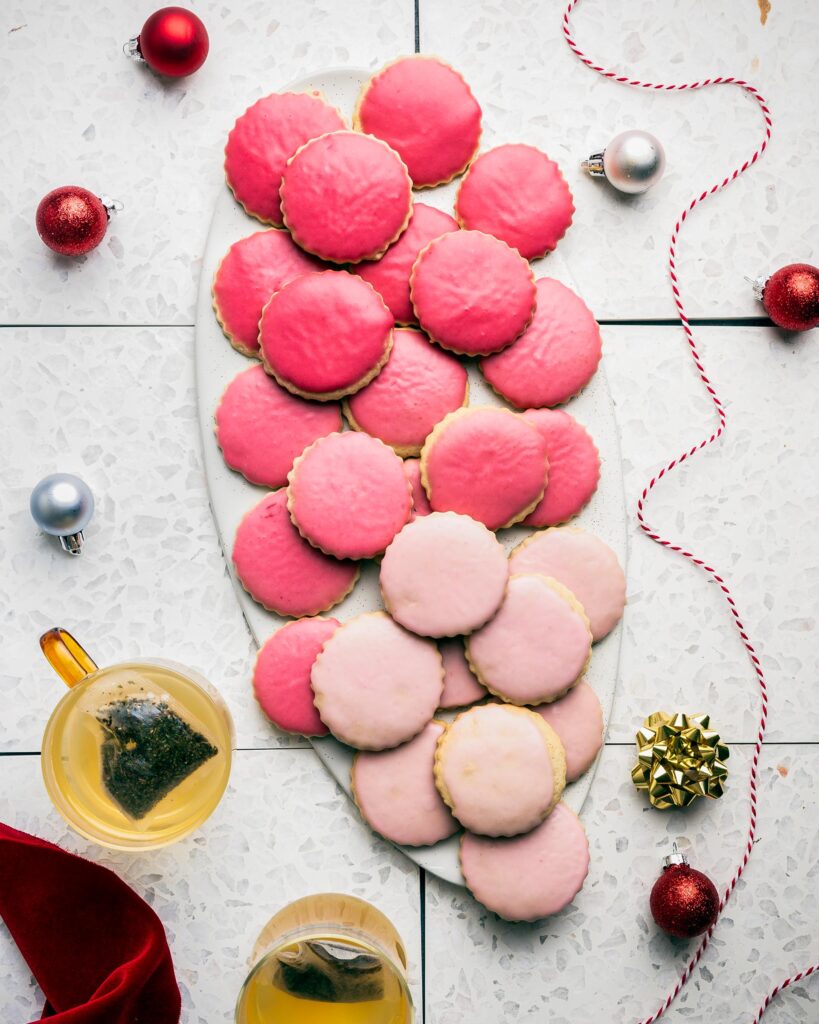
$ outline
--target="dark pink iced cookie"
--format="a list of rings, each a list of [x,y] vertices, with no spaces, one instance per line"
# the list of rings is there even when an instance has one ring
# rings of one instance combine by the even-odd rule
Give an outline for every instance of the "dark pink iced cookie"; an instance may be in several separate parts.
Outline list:
[[[549,466],[549,478],[544,497],[535,509],[524,519],[524,525],[536,527],[553,526],[566,521],[579,513],[591,498],[599,484],[600,462],[598,451],[591,436],[571,415],[561,410],[533,409],[520,414],[540,432],[545,441]]]
[[[432,510],[421,480],[420,459],[411,459],[404,459],[404,470],[411,487],[413,506],[411,519],[430,514]]]
[[[255,365],[237,375],[224,392],[215,415],[216,438],[228,466],[241,473],[252,483],[274,489],[284,485],[295,458],[318,438],[342,430],[341,408],[335,403],[314,403],[298,397],[283,389],[265,371],[261,365]]]

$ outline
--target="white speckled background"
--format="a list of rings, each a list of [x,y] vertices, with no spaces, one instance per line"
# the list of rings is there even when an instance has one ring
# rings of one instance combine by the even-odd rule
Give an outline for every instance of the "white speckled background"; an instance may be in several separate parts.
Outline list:
[[[692,845],[692,860],[722,885],[729,877],[744,842],[747,770],[758,707],[752,674],[718,593],[688,566],[632,531],[621,680],[603,761],[584,813],[592,847],[591,879],[571,909],[540,927],[503,925],[461,890],[433,881],[369,833],[308,748],[274,733],[248,695],[253,648],[234,597],[208,508],[196,420],[191,328],[200,258],[214,195],[221,186],[220,151],[231,120],[252,99],[318,66],[375,65],[414,46],[413,0],[245,0],[196,3],[213,41],[208,64],[191,80],[165,85],[119,53],[157,3],[10,0],[0,11],[0,414],[4,434],[0,464],[0,754],[0,789],[0,818],[113,866],[155,906],[168,930],[184,995],[186,1024],[228,1024],[252,940],[273,909],[303,893],[338,887],[375,901],[395,920],[407,942],[415,997],[427,1024],[537,1020],[630,1022],[653,1010],[685,960],[686,946],[658,935],[646,911],[647,893],[671,840]],[[816,957],[819,725],[815,704],[819,559],[815,509],[819,503],[819,335],[787,339],[770,327],[736,324],[761,312],[741,279],[796,259],[816,262],[817,201],[810,163],[819,143],[814,100],[819,23],[810,0],[776,0],[763,28],[755,0],[657,5],[586,0],[575,17],[576,35],[592,54],[641,74],[684,80],[710,73],[746,74],[772,102],[776,135],[764,162],[693,218],[681,245],[681,271],[692,314],[728,321],[699,330],[704,358],[729,411],[725,441],[661,484],[649,510],[655,525],[688,542],[729,577],[772,686],[769,743],[763,756],[759,843],[710,949],[670,1019],[745,1024],[774,981]],[[756,109],[736,90],[673,96],[645,94],[600,81],[574,61],[562,42],[555,0],[420,0],[420,47],[456,62],[475,86],[495,140],[520,137],[543,145],[564,165],[576,195],[577,219],[561,248],[585,297],[604,321],[606,364],[620,429],[626,492],[632,499],[652,471],[710,429],[710,411],[675,327],[622,323],[673,315],[662,259],[677,207],[753,147],[759,130]],[[61,691],[36,647],[41,631],[58,622],[71,628],[101,662],[152,653],[190,663],[221,687],[236,720],[239,751],[229,796],[198,835],[170,849],[137,857],[100,851],[70,833],[47,802],[36,756],[45,719]],[[663,816],[639,800],[628,779],[633,733],[642,716],[660,707],[709,711],[732,747],[730,788],[720,803]],[[49,255],[32,229],[35,204],[49,188],[73,180],[126,202],[98,253],[73,263]],[[653,129],[667,144],[671,167],[662,185],[633,202],[579,176],[575,162],[624,127]],[[84,558],[70,561],[32,527],[27,508],[30,486],[54,469],[79,471],[99,496]],[[7,933],[0,928],[0,1020],[13,1024],[38,1017],[42,1000]],[[773,1005],[765,1024],[819,1019],[819,982],[807,982]]]

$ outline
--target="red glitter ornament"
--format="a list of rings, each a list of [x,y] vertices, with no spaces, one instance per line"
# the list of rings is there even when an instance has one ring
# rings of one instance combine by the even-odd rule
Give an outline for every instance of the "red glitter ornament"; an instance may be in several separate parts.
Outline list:
[[[720,910],[719,895],[713,883],[705,874],[688,866],[685,856],[677,852],[675,847],[674,853],[666,858],[663,872],[653,886],[650,898],[651,913],[658,927],[667,934],[679,938],[688,939],[702,934],[715,924]]]
[[[53,190],[41,200],[36,213],[36,227],[43,242],[53,251],[63,255],[75,256],[87,253],[97,247],[105,235],[109,218],[108,210],[101,200],[88,190],[78,186],[65,186]]]
[[[803,262],[782,267],[765,281],[761,280],[754,283],[755,293],[761,300],[771,320],[778,326],[788,331],[805,331],[813,328],[819,324],[819,269]]]
[[[145,62],[157,73],[171,77],[181,77],[189,75],[198,70],[205,61],[209,51],[209,37],[204,24],[194,13],[184,8],[173,6],[157,10],[146,21],[138,37],[126,44],[125,51],[128,55]]]

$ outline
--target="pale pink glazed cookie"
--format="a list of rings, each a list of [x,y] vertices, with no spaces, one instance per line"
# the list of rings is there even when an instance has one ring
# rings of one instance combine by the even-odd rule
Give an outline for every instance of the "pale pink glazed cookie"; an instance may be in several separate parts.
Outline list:
[[[465,405],[468,399],[468,383],[466,369],[459,361],[432,344],[421,332],[409,329],[396,329],[393,334],[393,346],[386,364],[375,379],[345,402],[345,412],[352,427],[379,438],[402,456],[418,455],[426,438],[436,424],[449,413]]]
[[[493,839],[467,834],[462,839],[460,859],[465,882],[474,897],[489,910],[510,921],[535,921],[557,913],[570,904],[582,887],[588,873],[589,863],[589,847],[584,828],[575,814],[562,801],[541,825],[528,834],[511,839]]]
[[[506,400],[521,409],[558,405],[570,399],[586,386],[598,367],[603,352],[599,328],[590,310],[574,292],[556,280],[543,278],[537,281],[537,308],[533,320],[522,336],[508,350],[481,360],[480,369],[488,383]]]
[[[430,242],[419,255],[412,270],[410,285],[412,303],[420,326],[441,346],[457,353],[468,355],[488,355],[510,346],[525,330],[535,313],[536,291],[531,267],[517,252],[493,236],[477,231],[458,231],[446,234]]]
[[[511,836],[526,832],[537,826],[557,804],[565,785],[565,755],[558,737],[542,718],[527,709],[499,704],[485,704],[463,711],[448,727],[438,742],[435,760],[435,780],[439,791],[454,815],[465,828],[480,835]]]
[[[295,458],[318,438],[342,429],[341,408],[335,403],[313,403],[294,395],[280,387],[260,365],[255,365],[236,376],[223,394],[215,414],[215,428],[216,438],[228,466],[241,473],[252,483],[274,489],[284,485]]]
[[[354,116],[354,127],[385,140],[402,156],[416,187],[428,187],[447,182],[463,171],[477,151],[481,134],[481,109],[461,75],[438,58],[416,55],[397,59],[375,74],[363,87]]]
[[[533,534],[514,549],[510,556],[510,573],[538,573],[555,578],[572,592],[583,607],[595,642],[607,635],[621,619],[626,601],[626,578],[615,553],[598,537],[574,527],[560,527]]]
[[[566,782],[574,781],[590,768],[602,745],[604,725],[600,703],[593,689],[585,681],[581,681],[564,696],[553,702],[539,705],[532,709],[541,715],[559,736],[566,754]]]
[[[399,239],[376,261],[358,263],[353,270],[371,284],[382,297],[398,324],[412,325],[417,322],[410,298],[410,272],[421,250],[434,239],[446,233],[458,230],[458,224],[449,214],[424,204],[415,203],[409,225]]]
[[[340,559],[370,558],[382,553],[410,517],[412,506],[411,490],[400,459],[391,449],[378,440],[362,433],[348,432],[329,435],[318,440],[297,459],[290,474],[287,493],[290,515],[299,532],[317,548]]]
[[[405,459],[403,464],[405,473],[410,484],[413,503],[413,508],[411,516],[411,521],[418,517],[429,515],[432,511],[421,480],[420,459]]]
[[[574,209],[570,190],[556,163],[548,158],[546,154],[532,146],[516,144],[499,146],[480,155],[473,163],[460,185],[455,205],[456,218],[463,228],[483,231],[503,240],[529,260],[541,257],[555,248],[571,223]]]
[[[591,654],[591,635],[586,617],[580,604],[568,590],[554,579],[535,574],[519,574],[510,577],[504,601],[495,617],[485,626],[466,639],[467,658],[479,681],[493,693],[512,704],[537,704],[557,699],[575,684],[586,669]]]
[[[440,708],[447,709],[465,707],[487,697],[488,693],[480,684],[470,668],[466,658],[462,638],[440,640],[439,645],[444,667],[444,688],[440,701]]]
[[[360,750],[383,750],[393,748],[413,738],[431,721],[438,705],[443,683],[443,670],[440,656],[434,644],[405,631],[383,611],[358,616],[341,626],[326,643],[313,666],[311,679],[316,705],[323,721],[337,739]]]
[[[519,522],[534,509],[543,496],[547,479],[548,465],[545,441],[537,430],[518,415],[500,408],[485,406],[459,410],[450,414],[436,426],[425,442],[421,456],[422,480],[432,508],[437,511],[456,511],[470,516],[494,530]]]
[[[450,512],[434,512],[405,525],[386,549],[380,568],[380,585],[385,606],[395,620],[408,629],[420,635],[436,637],[466,634],[488,622],[503,601],[508,575],[508,563],[504,550],[491,531],[471,517]]]
[[[234,347],[246,355],[253,356],[258,354],[259,322],[263,308],[274,292],[296,277],[321,270],[321,264],[296,246],[285,231],[265,230],[255,233],[233,244],[222,260],[214,276],[212,290],[214,311],[222,329]]]
[[[543,499],[524,521],[524,525],[536,527],[553,526],[566,521],[579,513],[591,498],[597,488],[600,472],[599,453],[591,436],[571,415],[562,410],[532,409],[520,414],[540,432],[546,443],[549,466],[549,479]]]
[[[302,538],[292,523],[288,513],[286,491],[280,490],[265,496],[242,520],[237,530],[233,550],[233,560],[238,578],[251,597],[268,609],[281,615],[297,617],[315,615],[340,602],[352,589],[359,575],[357,563],[332,558],[317,550]]]
[[[265,714],[279,728],[289,732],[311,736],[327,735],[328,729],[322,722],[314,705],[310,677],[313,664],[323,645],[341,624],[335,618],[301,618],[286,624],[268,639],[259,651],[254,668],[253,685],[256,698]]]
[[[361,815],[373,830],[392,842],[410,846],[424,846],[436,843],[455,833],[459,827],[436,788],[432,771],[437,740],[445,728],[445,723],[433,720],[412,740],[392,750],[358,753],[354,758],[351,776],[353,794]]]
[[[229,135],[225,151],[225,171],[228,184],[238,201],[249,214],[264,222],[282,226],[279,189],[286,163],[296,150],[314,137],[345,128],[345,123],[338,111],[327,103],[318,92],[272,94],[257,101],[239,117]]]
[[[317,256],[335,263],[356,263],[364,259],[377,259],[399,237],[408,225],[412,212],[411,183],[405,166],[398,154],[381,140],[357,132],[338,131],[313,139],[291,157],[284,172],[280,192],[284,221],[298,245]]]
[[[361,388],[375,377],[387,360],[392,344],[393,325],[391,316],[376,292],[360,278],[342,271],[327,271],[300,277],[288,283],[272,296],[264,308],[260,323],[259,338],[261,353],[266,370],[284,387],[300,396],[324,401],[340,398]]]

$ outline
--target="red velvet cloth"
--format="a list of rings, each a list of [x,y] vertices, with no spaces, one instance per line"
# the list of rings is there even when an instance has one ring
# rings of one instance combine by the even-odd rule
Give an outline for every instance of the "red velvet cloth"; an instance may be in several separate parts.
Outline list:
[[[153,910],[111,871],[69,853],[52,844],[0,823],[0,913],[48,1001],[41,1017],[55,1024],[178,1024],[182,1003],[163,926]]]

